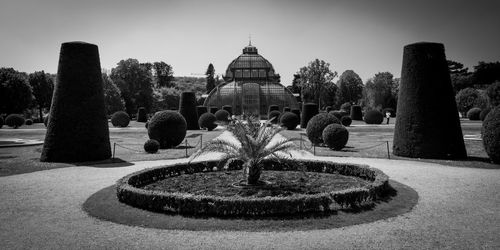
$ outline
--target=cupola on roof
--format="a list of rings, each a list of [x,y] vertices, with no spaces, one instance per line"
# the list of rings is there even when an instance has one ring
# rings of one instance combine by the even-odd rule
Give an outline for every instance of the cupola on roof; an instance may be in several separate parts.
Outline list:
[[[235,80],[235,81],[246,80],[272,80],[276,77],[274,69],[271,63],[265,58],[258,54],[258,49],[254,46],[250,44],[243,49],[243,53],[231,62],[228,66],[224,78],[226,81],[230,81]]]

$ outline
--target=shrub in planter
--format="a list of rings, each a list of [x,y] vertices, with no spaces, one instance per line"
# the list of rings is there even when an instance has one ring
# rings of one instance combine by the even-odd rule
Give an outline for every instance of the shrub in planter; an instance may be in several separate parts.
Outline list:
[[[161,111],[153,116],[150,121],[148,127],[148,134],[150,139],[157,140],[160,144],[160,149],[172,148],[180,144],[184,140],[186,133],[187,128],[187,124],[185,118],[179,113],[175,111]]]
[[[4,120],[2,116],[0,114],[0,128],[2,128],[4,124]]]
[[[351,108],[350,116],[352,120],[362,121],[363,119],[362,109],[361,106],[357,105],[352,105]]]
[[[492,109],[486,117],[483,122],[482,129],[482,134],[483,144],[486,152],[490,158],[492,162],[496,164],[500,164],[500,105]]]
[[[491,110],[491,108],[485,108],[485,109],[481,111],[479,117],[481,121],[484,121],[485,118]]]
[[[196,97],[194,92],[182,92],[181,95],[179,103],[179,112],[185,119],[187,123],[187,129],[190,130],[197,130],[199,129],[198,122],[198,116],[196,112]]]
[[[210,113],[215,114],[219,109],[216,107],[210,107]]]
[[[338,119],[340,120],[341,118],[344,114],[339,110],[335,110],[328,113],[334,116]]]
[[[299,125],[300,121],[299,117],[295,114],[291,112],[286,112],[281,116],[280,120],[280,124],[285,127],[289,130],[293,130],[296,129],[297,125]]]
[[[383,109],[382,113],[384,116],[384,118],[387,112],[390,113],[390,117],[394,118],[395,116],[396,118],[396,111],[394,109],[390,108],[387,108]]]
[[[477,108],[471,108],[467,113],[467,117],[469,120],[476,121],[480,120],[480,117],[481,109],[476,107]]]
[[[225,110],[218,110],[215,114],[215,116],[217,120],[218,121],[226,123],[229,122],[229,112],[228,112]]]
[[[19,114],[11,114],[7,116],[5,120],[5,124],[10,127],[12,127],[16,129],[21,126],[25,123],[25,120],[23,116]]]
[[[129,125],[130,119],[129,115],[126,112],[122,111],[118,111],[114,113],[113,114],[111,118],[111,122],[114,127],[126,127]]]
[[[291,110],[291,108],[289,107],[284,107],[283,109],[283,113],[288,112],[292,111]]]
[[[147,113],[144,107],[140,107],[138,110],[137,115],[137,122],[147,122]]]
[[[275,111],[279,111],[279,106],[277,105],[269,105],[268,110],[268,114],[272,111],[277,110]]]
[[[28,118],[25,122],[25,125],[29,125],[28,126],[33,124],[33,120],[29,119]]]
[[[325,127],[325,128],[322,133],[322,137],[325,144],[330,148],[334,150],[340,150],[345,147],[347,143],[349,135],[348,130],[343,126],[339,124],[334,123]]]
[[[371,111],[367,111],[364,117],[364,119],[365,123],[370,124],[380,124],[383,122],[384,116],[382,113],[377,110],[369,110]]]
[[[160,146],[159,142],[153,139],[150,139],[146,141],[144,145],[144,150],[148,153],[155,153],[159,151]]]
[[[301,128],[306,128],[309,121],[309,120],[317,114],[318,114],[318,105],[314,103],[305,103],[302,108],[301,121]]]
[[[334,116],[329,113],[322,113],[316,115],[310,119],[307,125],[306,132],[307,135],[310,141],[314,144],[319,144],[323,142],[322,134],[324,129],[329,125],[335,123],[340,125],[340,121]]]
[[[231,115],[232,117],[232,106],[230,105],[224,105],[222,108],[222,110],[224,110],[228,112],[230,117]]]
[[[205,128],[209,131],[211,131],[217,127],[216,120],[217,122],[217,119],[215,115],[207,112],[208,113],[203,113],[200,117],[198,121],[199,125],[199,127],[203,129]]]
[[[274,111],[269,112],[268,116],[268,120],[274,119],[271,122],[271,123],[276,124],[280,123],[279,122],[279,118],[281,114],[282,113],[276,110],[272,110]]]
[[[341,124],[345,126],[350,126],[352,122],[352,119],[348,116],[343,116],[340,121],[341,121]]]

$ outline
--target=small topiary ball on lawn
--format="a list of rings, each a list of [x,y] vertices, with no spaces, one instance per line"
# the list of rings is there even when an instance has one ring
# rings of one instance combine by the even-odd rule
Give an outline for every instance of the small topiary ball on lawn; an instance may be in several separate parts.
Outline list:
[[[151,139],[150,139],[146,141],[144,145],[144,150],[148,153],[154,153],[158,152],[159,148],[160,148],[160,144],[157,140]]]
[[[23,116],[19,114],[11,114],[7,116],[5,120],[5,124],[10,127],[12,127],[16,129],[21,126],[25,123],[25,120]]]
[[[226,110],[222,110],[222,109],[215,112],[215,116],[217,120],[218,121],[226,123],[229,122],[229,118],[230,114]]]
[[[274,111],[269,112],[268,116],[268,120],[271,120],[272,125],[273,124],[277,124],[279,122],[279,118],[281,114],[282,113],[276,110],[272,110]]]
[[[28,118],[25,122],[25,125],[29,125],[28,126],[33,124],[33,120],[29,119]]]
[[[490,158],[492,162],[496,164],[500,164],[500,105],[492,109],[486,117],[482,125],[482,134],[483,144],[486,152]]]
[[[299,125],[300,121],[299,117],[295,114],[291,112],[286,112],[281,116],[280,120],[280,124],[285,127],[289,130],[294,130]]]
[[[370,124],[380,124],[383,122],[384,116],[382,113],[376,110],[369,110],[371,111],[367,111],[364,117],[364,119],[365,123]]]
[[[118,111],[114,113],[113,114],[111,118],[111,122],[114,127],[126,127],[129,125],[130,119],[129,115],[126,112],[122,111]]]
[[[348,116],[343,116],[341,119],[341,124],[345,126],[350,126],[352,122],[352,119]]]
[[[316,115],[310,119],[307,125],[306,132],[307,135],[310,141],[314,144],[319,144],[323,142],[322,134],[324,129],[329,125],[335,123],[340,125],[340,121],[334,116],[329,113],[322,113]]]
[[[485,108],[485,109],[481,111],[479,116],[481,121],[485,121],[484,120],[488,114],[491,110],[491,108]]]
[[[138,110],[137,115],[137,122],[147,122],[147,116],[146,109],[144,107],[140,107]]]
[[[200,117],[198,121],[200,128],[204,129],[205,128],[209,131],[211,131],[217,127],[216,120],[217,122],[217,119],[215,115],[207,112],[208,113],[203,113]]]
[[[323,140],[326,145],[330,148],[334,150],[340,150],[345,147],[347,143],[349,135],[348,130],[343,126],[339,124],[334,123],[329,125],[323,130],[322,135]]]
[[[184,117],[179,113],[175,111],[168,110],[156,113],[151,119],[148,126],[148,132],[149,138],[157,140],[160,144],[160,149],[172,148],[178,146],[184,140],[186,133],[187,127],[187,123]]]
[[[467,112],[467,116],[469,120],[473,121],[477,121],[481,119],[480,118],[481,109],[476,107],[477,108],[472,108]]]

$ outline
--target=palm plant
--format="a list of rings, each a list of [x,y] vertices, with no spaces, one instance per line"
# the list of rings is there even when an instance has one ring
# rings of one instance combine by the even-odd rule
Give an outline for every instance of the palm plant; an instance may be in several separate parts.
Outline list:
[[[259,121],[252,117],[250,117],[245,120],[235,119],[233,124],[227,127],[228,131],[232,133],[235,138],[239,143],[234,142],[225,138],[221,139],[217,138],[207,143],[204,148],[193,155],[192,159],[208,152],[219,152],[224,154],[221,161],[238,160],[243,161],[243,172],[247,185],[258,185],[262,170],[262,166],[261,162],[265,159],[274,158],[278,160],[287,159],[291,156],[290,151],[296,147],[293,141],[300,140],[299,138],[284,138],[272,143],[271,142],[275,136],[279,134],[283,129],[277,126],[271,124],[271,120],[268,120],[265,124],[261,125]]]

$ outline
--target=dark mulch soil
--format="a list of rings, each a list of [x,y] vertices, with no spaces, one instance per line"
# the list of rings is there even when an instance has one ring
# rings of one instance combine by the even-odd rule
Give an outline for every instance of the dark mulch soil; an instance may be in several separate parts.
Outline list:
[[[150,184],[142,188],[149,190],[157,190],[171,192],[189,193],[199,195],[208,195],[228,197],[236,196],[243,197],[265,197],[269,196],[276,197],[292,196],[298,194],[315,194],[325,192],[329,192],[365,186],[369,184],[369,182],[360,178],[336,174],[293,171],[264,171],[260,180],[267,184],[258,186],[247,186],[243,188],[237,185],[243,179],[243,175],[242,171],[220,171],[214,172],[187,174],[171,177]]]
[[[392,193],[377,203],[374,207],[357,210],[340,211],[335,214],[325,215],[310,215],[302,217],[294,217],[288,218],[284,217],[248,218],[215,218],[187,217],[179,215],[171,215],[152,212],[136,208],[119,202],[116,196],[116,186],[111,186],[103,189],[94,194],[84,202],[83,208],[89,215],[102,220],[132,226],[173,230],[210,231],[299,231],[337,228],[373,222],[401,215],[411,211],[418,201],[418,195],[416,191],[406,185],[390,180],[390,184],[394,189]]]

